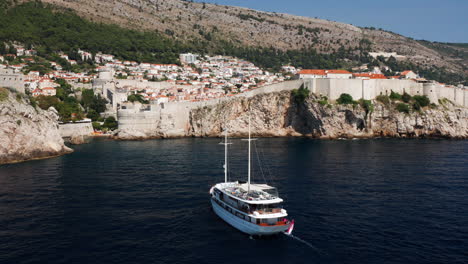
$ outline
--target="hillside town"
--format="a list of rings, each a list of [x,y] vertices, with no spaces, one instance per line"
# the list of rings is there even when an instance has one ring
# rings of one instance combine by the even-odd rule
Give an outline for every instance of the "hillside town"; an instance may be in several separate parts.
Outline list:
[[[168,101],[195,101],[212,99],[239,93],[263,86],[281,82],[291,77],[286,77],[282,74],[274,74],[263,70],[248,61],[226,56],[202,56],[194,54],[180,54],[181,65],[171,64],[155,64],[131,61],[121,61],[112,55],[99,53],[94,56],[90,53],[82,50],[78,51],[82,61],[93,60],[97,71],[85,72],[64,71],[58,62],[50,61],[51,71],[44,74],[34,70],[28,70],[28,65],[36,63],[34,50],[24,50],[24,48],[16,48],[17,53],[0,56],[0,63],[1,73],[0,85],[14,88],[20,91],[29,93],[35,96],[54,96],[59,85],[56,80],[61,79],[65,80],[75,88],[91,88],[94,80],[104,76],[114,79],[126,84],[128,95],[138,92],[148,101],[156,101],[166,97]],[[69,59],[67,54],[63,53],[59,56],[71,65],[77,64],[76,60]],[[150,87],[161,87],[155,83],[163,84],[164,89],[153,89]],[[9,61],[21,61],[16,64],[10,64]],[[97,73],[111,73],[111,75],[101,74]]]
[[[33,70],[35,65],[42,59],[36,56],[37,52],[33,49],[28,49],[16,45],[13,50],[17,53],[0,55],[0,86],[11,87],[21,92],[30,94],[34,97],[43,96],[56,96],[57,88],[61,85],[59,80],[64,81],[78,91],[82,89],[93,89],[94,94],[99,94],[109,102],[107,113],[114,115],[121,106],[133,95],[138,95],[136,99],[142,103],[160,104],[170,102],[193,102],[204,101],[236,95],[244,92],[294,79],[301,79],[305,80],[318,79],[399,80],[409,81],[413,83],[428,83],[433,81],[428,80],[411,71],[404,71],[392,76],[385,76],[379,67],[367,68],[366,64],[352,72],[340,69],[301,69],[291,65],[284,65],[279,73],[274,73],[261,69],[250,62],[237,58],[226,56],[211,56],[188,53],[180,54],[180,64],[156,64],[141,62],[121,60],[112,55],[99,53],[95,54],[78,49],[75,60],[65,53],[59,53],[59,57],[62,63],[55,61],[48,61],[50,69],[46,71]],[[63,66],[63,62],[72,66],[78,64],[77,59],[81,62],[89,62],[94,68],[81,71],[65,70]],[[453,86],[437,83],[437,87],[456,88]],[[323,95],[330,96],[330,91]]]

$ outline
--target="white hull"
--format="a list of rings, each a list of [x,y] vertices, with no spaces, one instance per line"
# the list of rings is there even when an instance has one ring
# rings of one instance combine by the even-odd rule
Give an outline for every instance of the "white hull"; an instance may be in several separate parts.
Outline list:
[[[252,235],[272,235],[286,231],[289,227],[289,225],[273,226],[262,226],[252,223],[248,222],[237,217],[233,215],[227,211],[215,202],[214,202],[212,197],[211,202],[212,206],[215,213],[226,222],[237,229],[245,233]]]

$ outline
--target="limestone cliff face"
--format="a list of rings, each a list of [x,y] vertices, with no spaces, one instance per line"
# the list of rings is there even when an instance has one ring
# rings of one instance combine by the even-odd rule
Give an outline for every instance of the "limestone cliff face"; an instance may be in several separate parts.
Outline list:
[[[0,164],[19,162],[34,159],[45,158],[64,154],[72,152],[71,148],[66,147],[58,129],[58,115],[55,109],[52,108],[47,111],[32,107],[26,100],[15,94],[4,89],[4,94],[8,94],[7,97],[0,101]]]
[[[290,96],[290,92],[282,92],[255,96],[251,98],[242,98],[214,106],[193,110],[190,116],[190,136],[219,136],[225,123],[233,135],[245,135],[247,131],[248,117],[248,111],[250,107],[252,129],[253,133],[259,136],[307,136],[319,138],[345,138],[368,137],[429,137],[468,138],[468,109],[455,106],[449,103],[439,106],[435,109],[426,109],[408,114],[398,112],[392,104],[387,105],[374,101],[374,112],[367,113],[361,106],[341,105],[321,105],[313,94],[301,104]]]
[[[393,104],[385,105],[374,100],[374,111],[368,113],[360,106],[330,104],[322,105],[316,96],[312,95],[303,102],[299,103],[291,95],[291,91],[284,91],[256,95],[251,97],[237,97],[214,104],[188,109],[186,113],[168,114],[157,116],[152,124],[145,129],[124,129],[118,132],[117,138],[124,139],[140,139],[164,137],[182,137],[186,136],[201,137],[219,137],[226,126],[232,136],[245,136],[248,131],[249,111],[253,135],[266,137],[271,136],[305,136],[329,139],[339,138],[398,137],[427,137],[468,138],[468,109],[450,104],[440,105],[435,109],[426,108],[420,111],[407,114],[398,112]]]

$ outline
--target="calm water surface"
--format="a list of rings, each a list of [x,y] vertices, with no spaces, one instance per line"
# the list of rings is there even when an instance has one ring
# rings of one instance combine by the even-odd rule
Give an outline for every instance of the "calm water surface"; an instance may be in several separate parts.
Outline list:
[[[296,220],[295,235],[311,245],[283,235],[266,239],[251,239],[223,222],[210,210],[208,191],[212,184],[223,180],[223,146],[218,145],[219,139],[185,139],[132,142],[96,141],[86,145],[76,146],[73,154],[57,158],[12,165],[0,166],[0,263],[265,263],[270,260],[279,263],[468,263],[468,141],[426,140],[389,140],[325,141],[281,138],[258,140],[259,151],[254,153],[254,159],[261,158],[268,169],[262,170],[254,165],[254,179],[263,181],[264,174],[269,183],[278,187],[290,217]],[[245,143],[233,139],[232,178],[246,179]]]

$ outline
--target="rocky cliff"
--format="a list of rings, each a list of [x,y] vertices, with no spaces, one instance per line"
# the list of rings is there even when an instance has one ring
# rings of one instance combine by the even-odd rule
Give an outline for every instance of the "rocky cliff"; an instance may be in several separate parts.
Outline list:
[[[71,148],[66,147],[58,129],[58,115],[56,110],[51,108],[47,111],[43,111],[38,107],[34,107],[29,104],[28,99],[21,95],[12,92],[4,88],[0,88],[0,164],[19,162],[28,160],[45,158],[64,154],[72,152]]]
[[[340,138],[397,137],[433,137],[456,138],[468,138],[468,109],[454,105],[450,102],[440,105],[426,108],[408,113],[402,113],[396,110],[395,103],[390,102],[386,104],[377,101],[373,102],[373,111],[367,111],[359,105],[342,105],[325,103],[312,94],[301,103],[292,96],[290,91],[284,91],[257,95],[252,97],[239,97],[216,104],[200,107],[189,110],[185,120],[171,120],[177,115],[165,115],[166,120],[159,120],[152,131],[122,130],[116,136],[121,139],[142,139],[146,138],[184,136],[204,137],[219,136],[224,128],[228,128],[232,136],[246,136],[248,129],[248,115],[250,111],[253,134],[257,136],[305,136],[330,139]],[[180,123],[180,134],[166,134],[168,127],[161,124]]]

